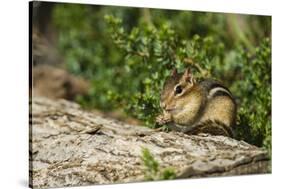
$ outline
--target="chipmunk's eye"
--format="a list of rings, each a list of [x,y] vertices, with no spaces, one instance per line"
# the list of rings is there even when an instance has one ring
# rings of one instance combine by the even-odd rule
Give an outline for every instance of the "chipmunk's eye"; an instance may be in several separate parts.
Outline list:
[[[181,93],[182,92],[182,88],[179,84],[177,87],[176,85],[175,92],[176,95]]]

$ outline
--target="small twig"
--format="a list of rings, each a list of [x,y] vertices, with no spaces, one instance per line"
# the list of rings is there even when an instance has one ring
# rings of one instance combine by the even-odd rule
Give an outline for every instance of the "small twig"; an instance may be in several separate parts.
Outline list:
[[[192,60],[193,59],[188,58],[184,58],[183,61],[185,63],[192,66],[193,67],[194,67],[205,77],[209,76],[210,74],[209,72],[205,70],[197,63]]]

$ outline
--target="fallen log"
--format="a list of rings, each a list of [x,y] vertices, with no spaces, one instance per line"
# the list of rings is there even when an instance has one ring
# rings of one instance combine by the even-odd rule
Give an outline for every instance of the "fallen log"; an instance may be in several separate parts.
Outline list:
[[[134,182],[146,180],[146,174],[147,168],[144,164],[142,158],[142,152],[144,148],[149,150],[154,159],[159,163],[159,169],[163,170],[167,168],[174,170],[175,178],[186,178],[219,176],[252,174],[271,173],[269,156],[265,150],[249,144],[245,142],[222,136],[214,136],[203,134],[198,136],[185,134],[177,132],[163,132],[140,126],[127,124],[116,120],[96,115],[90,112],[82,110],[77,104],[64,100],[51,100],[47,98],[39,97],[33,97],[31,102],[30,121],[30,186],[36,188],[60,187],[65,186],[76,186],[98,184],[104,184]]]

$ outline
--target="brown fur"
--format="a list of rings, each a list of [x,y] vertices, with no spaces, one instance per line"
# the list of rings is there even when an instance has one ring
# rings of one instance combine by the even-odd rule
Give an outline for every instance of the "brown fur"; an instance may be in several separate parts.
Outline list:
[[[188,69],[183,74],[179,74],[174,71],[170,77],[165,82],[161,96],[161,102],[160,104],[163,109],[163,114],[157,118],[157,122],[162,124],[169,123],[172,129],[179,131],[195,134],[202,132],[205,132],[213,134],[226,135],[232,135],[231,128],[235,125],[236,111],[236,105],[229,90],[220,84],[220,83],[213,80],[206,80],[202,82],[196,82]],[[177,85],[181,87],[180,93],[175,92]]]
[[[234,126],[235,122],[236,107],[232,100],[227,96],[219,96],[214,98],[209,101],[206,107],[203,115],[201,119],[201,123],[202,122],[209,120],[218,120],[226,125],[231,127]]]

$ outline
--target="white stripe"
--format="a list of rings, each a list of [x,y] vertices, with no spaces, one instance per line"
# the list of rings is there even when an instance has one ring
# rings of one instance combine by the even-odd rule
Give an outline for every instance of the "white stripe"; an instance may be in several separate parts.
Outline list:
[[[229,91],[228,91],[225,89],[221,87],[218,87],[214,88],[209,91],[208,98],[214,97],[212,96],[218,91],[222,91],[230,95],[231,96],[232,96]]]

